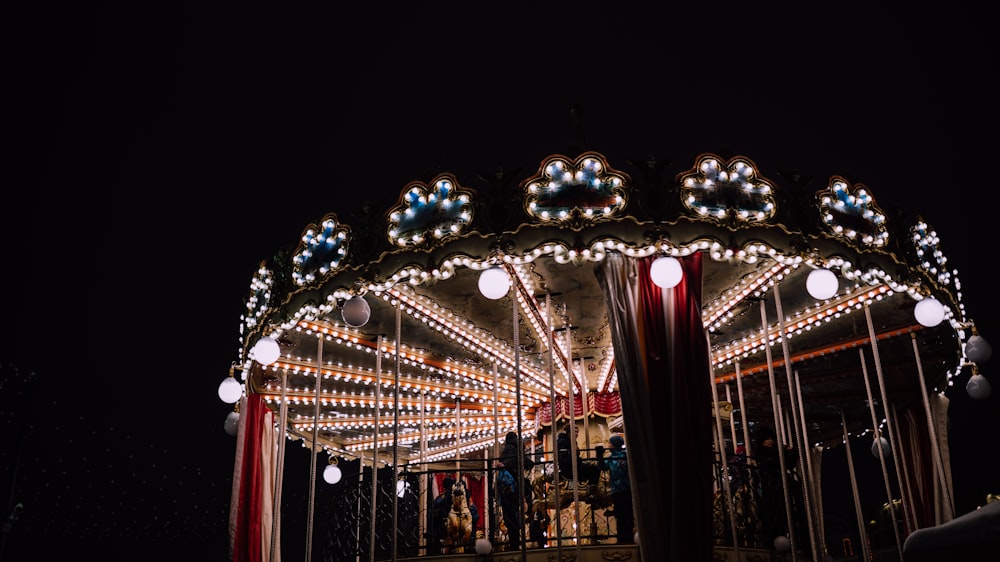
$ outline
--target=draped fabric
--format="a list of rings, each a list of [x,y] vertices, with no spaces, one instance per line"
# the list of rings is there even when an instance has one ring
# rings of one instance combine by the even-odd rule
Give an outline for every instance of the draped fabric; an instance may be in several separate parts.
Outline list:
[[[279,434],[276,428],[275,413],[261,403],[264,409],[260,426],[260,480],[259,494],[261,498],[259,519],[261,528],[261,560],[269,562],[280,562],[280,517],[274,517],[274,501],[275,497],[278,454],[278,439],[283,438],[283,434]],[[271,553],[272,537],[278,540],[273,559],[270,558]]]
[[[936,524],[948,522],[955,518],[954,491],[951,467],[949,440],[949,413],[950,400],[942,393],[932,393],[928,398],[932,423],[935,429],[944,473],[944,482],[939,482],[936,507],[934,511]],[[947,496],[942,496],[940,491],[942,487],[947,487]],[[952,503],[948,504],[944,497],[951,498]]]
[[[930,416],[935,430],[944,469],[946,482],[942,483],[939,477],[928,431],[927,414],[922,404],[907,409],[900,414],[897,421],[901,443],[899,448],[903,461],[908,468],[908,501],[918,529],[937,525],[951,520],[954,512],[953,506],[946,504],[943,486],[951,486],[950,457],[948,442],[947,422],[949,399],[942,394],[935,393],[927,397],[931,410]],[[946,497],[954,497],[949,493]]]
[[[811,458],[811,471],[809,471],[806,481],[810,486],[811,512],[815,518],[813,524],[814,532],[818,533],[816,537],[817,544],[822,545],[826,545],[825,536],[825,521],[822,497],[822,463],[824,448],[819,446],[808,448],[807,453]],[[821,546],[820,551],[824,550]]]
[[[244,446],[247,416],[241,415],[237,424],[236,446],[228,526],[229,560],[235,560],[234,547],[239,525],[239,514],[240,492],[242,483]],[[241,398],[239,406],[241,411],[247,411],[247,400],[245,396]]]
[[[604,417],[608,417],[621,414],[621,400],[619,392],[593,392],[587,393],[587,408],[584,412],[582,397],[579,393],[572,396],[573,406],[573,419],[581,420],[590,415],[598,415]],[[550,426],[552,422],[551,402],[545,401],[536,410],[535,419],[537,424],[541,426]],[[557,396],[555,402],[557,419],[569,419],[570,397]]]
[[[701,318],[702,258],[700,252],[680,259],[685,277],[674,289],[662,289],[650,281],[649,270],[654,257],[632,258],[611,251],[595,268],[595,274],[604,294],[615,353],[624,426],[629,438],[628,448],[634,501],[639,529],[642,560],[683,560],[687,562],[711,561],[713,556],[712,524],[713,472],[711,393],[708,344]]]
[[[234,485],[230,516],[230,543],[233,562],[259,562],[269,560],[272,535],[273,496],[277,448],[273,412],[265,405],[261,395],[251,394],[243,399],[237,437],[237,455],[234,472]],[[280,554],[276,551],[276,560],[280,560]],[[280,542],[280,536],[275,539]]]

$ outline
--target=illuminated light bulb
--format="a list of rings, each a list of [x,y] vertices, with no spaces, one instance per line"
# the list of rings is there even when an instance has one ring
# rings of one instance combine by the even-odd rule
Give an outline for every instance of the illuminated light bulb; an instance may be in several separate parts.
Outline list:
[[[914,310],[915,319],[922,325],[926,327],[934,327],[941,323],[944,318],[944,308],[942,304],[932,297],[926,297],[916,303]]]
[[[478,286],[481,293],[487,298],[493,300],[497,300],[506,295],[510,287],[511,280],[506,271],[502,267],[494,266],[482,272],[479,279]]]
[[[273,364],[280,356],[280,348],[278,343],[271,336],[264,336],[257,341],[253,348],[253,355],[255,360],[259,363],[265,366]]]
[[[679,284],[683,277],[683,270],[679,260],[670,256],[662,256],[653,261],[650,268],[650,276],[654,284],[662,288],[669,289],[674,287]]]
[[[241,398],[243,391],[243,385],[232,376],[227,376],[220,384],[218,388],[218,397],[224,402],[232,404],[236,402]]]
[[[825,300],[834,296],[840,287],[836,275],[829,269],[822,268],[812,270],[807,277],[806,286],[808,293],[814,298],[818,300]]]
[[[340,468],[335,464],[329,464],[324,470],[323,475],[324,481],[331,485],[336,484],[340,481],[342,476],[342,472]]]

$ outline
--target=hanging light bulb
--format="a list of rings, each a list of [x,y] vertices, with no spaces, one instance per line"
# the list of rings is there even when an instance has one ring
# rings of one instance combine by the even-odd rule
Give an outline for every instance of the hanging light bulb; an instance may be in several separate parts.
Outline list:
[[[510,287],[511,280],[506,271],[502,267],[494,266],[483,271],[480,276],[478,283],[479,291],[487,298],[493,300],[497,300],[506,295]]]
[[[323,474],[324,481],[330,484],[336,484],[342,479],[342,472],[338,465],[335,457],[330,457],[329,463],[327,467],[325,467]]]
[[[683,278],[683,270],[679,260],[670,256],[662,256],[653,261],[650,267],[650,276],[655,285],[667,289],[677,286]]]
[[[983,400],[989,397],[991,393],[991,386],[988,380],[983,375],[979,374],[978,369],[974,368],[973,373],[966,385],[966,390],[970,397],[977,400]]]
[[[227,434],[234,437],[237,435],[240,416],[239,411],[233,411],[228,414],[224,422],[224,429]]]
[[[773,542],[774,550],[778,552],[786,552],[790,550],[790,541],[788,537],[784,535],[780,535],[775,538]]]
[[[826,300],[834,296],[840,287],[836,276],[831,270],[824,268],[811,270],[806,281],[807,292],[814,298],[818,300]]]
[[[350,299],[343,305],[342,312],[342,316],[345,323],[350,327],[357,328],[364,326],[369,321],[371,314],[370,306],[362,296],[356,295]]]
[[[944,318],[944,307],[939,301],[932,297],[926,297],[916,303],[914,310],[915,319],[922,325],[926,327],[934,327],[941,323]]]
[[[280,347],[276,340],[269,336],[264,336],[257,341],[253,348],[253,356],[256,361],[262,365],[267,366],[273,364],[280,356]]]
[[[877,440],[873,440],[871,449],[871,453],[875,458],[879,458],[879,448],[881,448],[883,458],[891,458],[891,453],[889,441],[884,437],[880,436]]]
[[[220,384],[218,388],[218,397],[224,402],[232,404],[236,402],[241,398],[243,391],[243,385],[230,374]]]
[[[978,364],[985,362],[990,358],[992,352],[991,345],[973,329],[973,333],[966,342],[965,349],[965,354],[968,360]]]
[[[492,549],[492,545],[488,539],[484,537],[476,539],[475,548],[476,554],[485,555],[491,553]]]

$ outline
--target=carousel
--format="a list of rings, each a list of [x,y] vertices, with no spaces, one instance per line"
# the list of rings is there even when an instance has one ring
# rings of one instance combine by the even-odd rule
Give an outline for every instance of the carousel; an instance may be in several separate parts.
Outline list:
[[[973,369],[968,393],[986,397],[990,386],[976,369],[991,353],[962,302],[958,274],[947,262],[936,230],[920,217],[884,212],[873,189],[839,176],[809,187],[795,177],[767,177],[750,158],[706,153],[680,167],[653,160],[613,162],[597,151],[545,157],[532,173],[461,178],[446,172],[406,184],[391,209],[367,209],[350,222],[322,209],[286,252],[261,262],[249,285],[238,354],[218,393],[234,406],[226,427],[237,439],[230,527],[233,560],[280,560],[283,465],[287,445],[302,445],[314,455],[305,549],[311,560],[481,559],[510,560],[828,560],[831,554],[823,520],[822,451],[842,445],[851,435],[872,434],[892,510],[892,553],[900,555],[907,534],[953,518],[944,390],[962,369]],[[594,483],[556,466],[556,434],[568,423],[579,429],[571,452],[596,463],[614,435],[625,440],[634,507],[634,527],[620,534],[604,471]],[[756,479],[757,434],[772,431],[779,445],[797,453],[780,457],[780,493],[786,499],[780,535],[767,535],[755,519],[762,498],[741,498],[737,489]],[[518,461],[527,485],[517,487],[525,525],[506,526],[497,497],[499,454],[509,431],[524,438]],[[459,482],[477,513],[457,528],[431,514],[445,479]],[[872,559],[859,509],[857,551]],[[315,503],[322,485],[334,490]]]

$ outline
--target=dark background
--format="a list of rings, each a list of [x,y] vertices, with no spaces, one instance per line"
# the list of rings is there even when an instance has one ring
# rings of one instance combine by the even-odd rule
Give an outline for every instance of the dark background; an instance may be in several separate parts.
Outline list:
[[[605,153],[611,165],[652,155],[686,170],[701,152],[749,156],[766,178],[791,169],[811,178],[817,190],[834,174],[869,187],[882,210],[920,213],[940,234],[942,247],[959,273],[966,310],[988,340],[998,341],[990,277],[994,266],[997,114],[994,81],[997,48],[989,19],[970,2],[898,7],[876,2],[697,4],[580,1],[539,3],[332,3],[322,6],[178,3],[154,7],[143,3],[18,7],[5,18],[8,162],[3,209],[7,336],[0,348],[4,506],[23,505],[22,517],[4,535],[4,560],[50,560],[88,553],[109,560],[224,559],[235,441],[222,430],[229,406],[215,392],[237,355],[240,317],[257,264],[296,242],[304,227],[332,210],[349,225],[365,200],[386,209],[407,183],[447,171],[475,189],[476,175],[497,169],[533,171],[548,154],[569,152],[580,137],[569,108],[580,108],[583,147]],[[959,514],[984,503],[985,492],[998,492],[997,394],[977,402],[964,395],[965,372],[952,392],[952,459]],[[291,446],[284,493],[289,506],[282,526],[288,560],[298,557],[304,535],[307,453]],[[879,506],[885,497],[876,462],[870,501]],[[1000,385],[988,362],[982,373]]]

